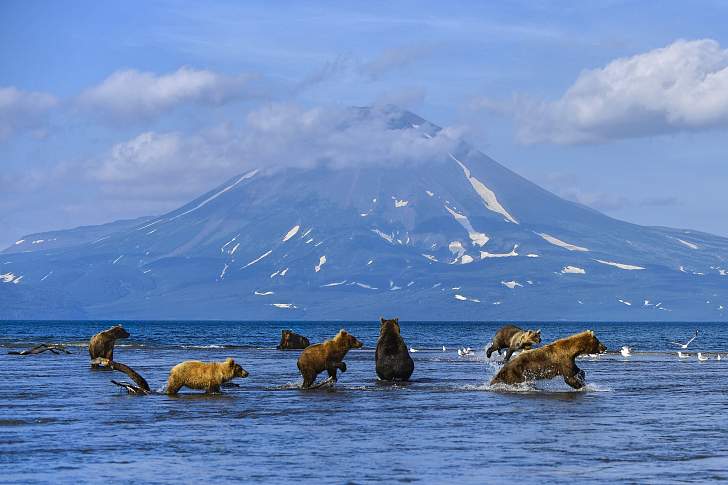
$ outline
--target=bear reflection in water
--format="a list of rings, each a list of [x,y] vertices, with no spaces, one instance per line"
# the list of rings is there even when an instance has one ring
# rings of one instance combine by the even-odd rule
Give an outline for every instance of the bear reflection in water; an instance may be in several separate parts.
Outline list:
[[[525,351],[504,365],[492,380],[490,384],[515,384],[535,379],[549,379],[561,375],[569,386],[580,390],[585,384],[585,372],[576,366],[575,360],[578,355],[604,353],[607,349],[596,337],[592,331],[586,331],[558,340],[539,349]]]

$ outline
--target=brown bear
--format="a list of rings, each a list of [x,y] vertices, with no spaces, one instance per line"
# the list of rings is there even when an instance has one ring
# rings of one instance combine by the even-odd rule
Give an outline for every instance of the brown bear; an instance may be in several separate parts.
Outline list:
[[[541,333],[540,329],[535,331],[529,330],[525,331],[514,325],[507,325],[499,329],[492,341],[491,346],[486,350],[487,358],[490,358],[493,351],[497,351],[500,356],[502,349],[507,348],[508,350],[504,359],[505,361],[509,360],[514,352],[518,350],[529,350],[535,345],[541,343]]]
[[[116,325],[93,336],[89,343],[88,349],[91,360],[101,357],[113,361],[113,353],[115,342],[118,339],[128,338],[131,335],[120,325]],[[91,363],[93,368],[100,368],[98,364]]]
[[[408,380],[412,374],[414,369],[414,362],[409,354],[408,349],[403,339],[400,334],[400,326],[397,318],[390,320],[386,320],[380,317],[380,334],[375,353],[375,367],[377,375],[380,379],[388,381],[395,380]]]
[[[285,350],[304,349],[310,345],[310,341],[305,337],[301,335],[295,333],[291,330],[282,330],[281,335],[281,339],[279,344],[276,348],[279,350]]]
[[[491,385],[497,383],[514,384],[535,379],[548,379],[561,375],[566,383],[575,389],[579,389],[584,386],[585,376],[584,372],[576,366],[575,361],[576,357],[582,354],[593,354],[606,352],[606,347],[597,339],[592,331],[586,331],[558,340],[541,348],[523,352],[511,361],[505,364],[491,381]]]
[[[176,365],[171,369],[167,384],[166,393],[169,395],[175,395],[183,387],[187,387],[193,389],[204,390],[208,393],[219,393],[221,385],[228,382],[237,377],[244,378],[250,374],[239,365],[232,358],[228,358],[223,362],[212,362],[186,361]]]
[[[297,362],[298,368],[304,379],[302,388],[310,388],[314,382],[318,374],[326,370],[331,380],[336,383],[337,378],[336,374],[338,368],[342,372],[346,372],[346,364],[342,361],[347,352],[353,348],[357,349],[363,346],[362,342],[342,328],[336,336],[322,343],[312,345],[303,350]]]

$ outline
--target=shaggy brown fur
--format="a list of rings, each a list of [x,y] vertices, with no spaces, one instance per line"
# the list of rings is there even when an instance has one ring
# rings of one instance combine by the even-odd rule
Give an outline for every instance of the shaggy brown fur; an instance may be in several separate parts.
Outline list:
[[[375,367],[377,375],[380,379],[388,381],[395,380],[408,380],[412,374],[414,369],[414,362],[409,354],[408,349],[403,339],[400,334],[400,326],[397,319],[391,320],[386,320],[380,317],[380,334],[375,353]]]
[[[541,343],[541,331],[523,330],[515,325],[508,325],[499,329],[486,353],[489,359],[493,351],[497,351],[500,356],[501,350],[507,348],[508,350],[504,359],[505,361],[509,360],[514,352],[520,350],[529,350],[535,345]]]
[[[514,384],[536,379],[548,379],[561,375],[566,383],[577,390],[585,385],[585,373],[575,365],[575,358],[582,354],[592,354],[606,352],[606,347],[597,339],[592,331],[585,331],[580,333],[558,340],[541,348],[523,352],[511,361],[505,364],[492,380],[491,384],[501,383]]]
[[[282,330],[281,335],[281,339],[279,344],[276,348],[279,350],[283,350],[304,349],[310,345],[310,341],[305,337],[301,335],[297,334],[290,330]]]
[[[352,335],[342,329],[335,337],[319,344],[315,344],[308,347],[301,353],[297,362],[297,366],[304,379],[302,387],[307,388],[311,387],[315,380],[318,374],[326,370],[333,381],[335,382],[337,378],[337,368],[342,372],[346,372],[346,364],[342,361],[347,352],[353,348],[357,349],[363,346],[362,342]]]
[[[128,338],[131,335],[120,325],[116,325],[93,336],[89,343],[88,349],[91,360],[101,357],[109,360],[113,360],[113,353],[115,342],[118,339]],[[92,364],[92,367],[99,368],[99,364]]]
[[[175,395],[183,387],[194,389],[204,390],[208,393],[219,393],[221,385],[237,377],[244,378],[250,374],[240,366],[234,362],[233,358],[228,358],[223,362],[212,362],[186,361],[176,365],[171,370],[168,379],[166,391],[168,395]]]

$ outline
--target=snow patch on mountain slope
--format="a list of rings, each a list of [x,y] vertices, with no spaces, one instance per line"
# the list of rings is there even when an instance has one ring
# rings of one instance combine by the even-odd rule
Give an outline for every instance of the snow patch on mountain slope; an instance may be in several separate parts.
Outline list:
[[[268,256],[272,253],[272,250],[268,251],[257,258],[251,261],[247,264],[244,266],[240,269],[244,269],[258,262]]]
[[[434,262],[438,262],[438,260],[435,256],[428,254],[422,253],[421,255],[427,259]]]
[[[319,258],[319,264],[314,267],[315,271],[315,272],[319,272],[324,264],[327,262],[327,259],[325,255]]]
[[[518,224],[515,218],[501,205],[497,199],[496,194],[476,178],[471,175],[471,171],[458,159],[454,155],[449,154],[452,159],[459,164],[468,180],[473,188],[483,201],[487,209],[500,214],[505,217],[506,220],[513,223]]]
[[[590,250],[587,248],[568,243],[555,237],[545,233],[535,233],[551,244],[571,251],[587,252]]]
[[[346,283],[347,281],[348,280],[344,280],[337,282],[333,282],[326,284],[322,285],[322,287],[333,287],[342,285]]]
[[[561,271],[562,274],[584,274],[587,272],[582,268],[577,267],[569,265],[564,267]]]
[[[372,229],[372,231],[383,239],[392,244],[394,243],[394,238],[392,235],[388,234],[385,233],[380,230],[375,228],[376,229]]]
[[[699,249],[699,246],[691,242],[678,238],[676,238],[677,241],[686,246],[692,249],[697,250]]]
[[[480,259],[495,258],[514,257],[518,256],[517,249],[519,244],[515,244],[512,250],[508,253],[490,253],[486,251],[480,251]]]
[[[469,220],[465,215],[461,214],[456,211],[445,205],[446,210],[450,213],[453,217],[468,233],[469,238],[470,238],[474,245],[482,246],[486,244],[489,240],[489,238],[486,234],[476,231],[471,224]]]
[[[609,261],[597,259],[594,260],[599,263],[612,266],[625,270],[643,270],[646,268],[639,266],[626,264]]]
[[[269,305],[276,307],[276,308],[287,309],[295,309],[297,308],[294,304],[290,303],[273,303]]]
[[[282,241],[285,242],[287,241],[296,235],[300,228],[300,225],[296,225],[290,229],[287,234],[283,237]]]
[[[245,180],[254,177],[258,172],[258,168],[253,170],[243,175],[237,180],[232,184],[224,188],[206,199],[194,207],[188,210],[169,219],[170,222],[199,209],[203,207],[213,200],[217,198],[226,192],[232,189],[238,185]]]
[[[394,201],[395,208],[400,208],[408,206],[409,202],[408,200],[400,200],[393,197]]]
[[[267,296],[272,295],[275,293],[272,291],[265,291],[263,292],[256,290],[254,292],[255,295],[260,296]]]
[[[476,303],[480,303],[480,300],[474,298],[470,298],[462,295],[460,294],[456,294],[455,293],[454,298],[460,301],[468,301]]]
[[[23,277],[22,276],[18,276],[10,272],[2,274],[0,274],[0,281],[4,283],[16,283],[16,279],[18,280]]]
[[[511,289],[515,289],[517,287],[523,287],[523,285],[514,280],[512,281],[501,281],[501,284]]]

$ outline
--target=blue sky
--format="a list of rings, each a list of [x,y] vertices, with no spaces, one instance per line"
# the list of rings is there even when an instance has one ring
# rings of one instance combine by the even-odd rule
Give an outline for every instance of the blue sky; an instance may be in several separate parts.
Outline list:
[[[325,116],[347,106],[395,103],[457,133],[503,164],[555,193],[634,223],[692,228],[727,235],[728,173],[728,5],[724,2],[611,1],[595,2],[231,2],[4,2],[0,7],[0,246],[7,246],[24,234],[168,211],[252,164],[290,164],[306,139],[289,135],[295,129],[310,137],[327,137]],[[279,149],[274,152],[258,139],[264,134]],[[331,150],[324,139],[311,146]]]

